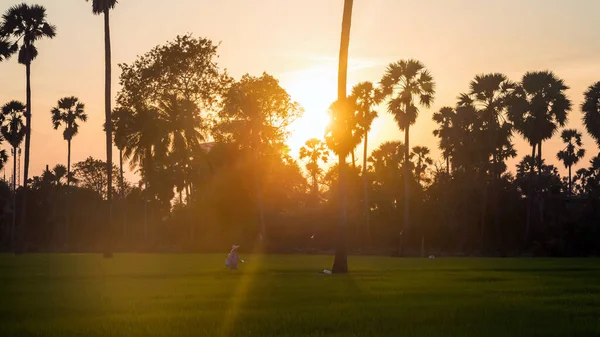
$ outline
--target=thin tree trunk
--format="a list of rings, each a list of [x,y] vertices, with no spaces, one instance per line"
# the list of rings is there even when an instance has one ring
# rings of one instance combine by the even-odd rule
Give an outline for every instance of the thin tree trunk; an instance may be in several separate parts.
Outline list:
[[[446,159],[446,169],[449,176],[450,173],[450,167],[449,156],[447,156]]]
[[[16,214],[17,210],[16,205],[16,197],[17,193],[16,186],[16,170],[17,148],[13,146],[13,177],[12,181],[13,189],[13,203],[12,208],[13,206],[12,219],[12,225],[10,234],[11,246],[12,249],[15,249],[15,242],[16,220]]]
[[[404,252],[403,241],[404,243],[403,237],[407,236],[410,229],[410,181],[411,183],[410,174],[409,159],[410,155],[409,132],[410,128],[408,125],[405,130],[405,142],[404,165],[405,191],[404,212],[404,216],[403,227],[399,234],[399,245],[398,250],[399,256],[403,256]]]
[[[109,243],[112,239],[110,234],[112,230],[112,150],[112,131],[111,108],[111,54],[110,31],[109,9],[107,5],[104,10],[104,24],[105,46],[105,118],[106,140],[107,168],[107,186],[108,222],[107,220],[108,229],[107,233],[109,234],[107,238]],[[110,256],[111,254],[108,244],[106,248],[105,256]]]
[[[353,168],[356,168],[355,153],[355,152],[353,149],[351,152],[351,156],[352,164]]]
[[[539,213],[540,221],[539,225],[541,229],[543,227],[544,219],[544,199],[541,186],[540,185],[539,198]],[[540,141],[538,145],[538,151],[539,169],[538,174],[541,178],[542,170],[542,141]]]
[[[568,168],[569,182],[569,194],[568,192],[569,198],[572,194],[572,174],[571,170],[572,166],[570,164]]]
[[[32,101],[31,96],[31,62],[26,63],[26,100],[27,104],[26,109],[26,126],[25,151],[24,168],[23,191],[21,210],[22,215],[21,216],[19,234],[19,241],[18,248],[19,252],[23,252],[24,248],[26,231],[27,231],[27,195],[29,171],[30,152],[31,140],[31,105]]]
[[[370,245],[371,241],[370,222],[370,210],[369,193],[367,175],[367,152],[368,136],[368,132],[365,133],[363,152],[363,164],[362,173],[363,187],[364,213],[366,236],[366,244]]]
[[[533,182],[535,174],[535,154],[536,146],[535,142],[532,146],[532,158],[533,162],[530,168],[529,177],[530,182],[529,187],[527,199],[527,207],[526,224],[524,240],[524,246],[526,247],[528,244],[531,227],[531,222],[533,203],[534,193],[534,189]]]
[[[122,206],[123,224],[123,239],[125,240],[127,236],[127,208],[125,204],[124,178],[123,163],[123,156],[121,148],[119,151],[119,161],[120,183],[120,197]]]
[[[332,271],[335,273],[348,273],[346,237],[347,215],[346,174],[346,159],[347,153],[339,153],[339,173],[340,195],[340,216],[338,230],[338,235],[336,249]],[[338,102],[343,102],[346,98],[347,71],[348,65],[348,51],[349,45],[353,0],[344,0],[344,5],[341,34],[338,75]]]
[[[68,151],[67,170],[67,187],[71,186],[70,185],[70,181],[71,163],[71,140],[69,139],[67,140],[68,144]]]
[[[69,196],[70,176],[71,151],[71,139],[68,139],[68,149],[67,172],[67,187],[65,190],[65,206],[64,204],[65,210],[65,243],[66,247],[69,247],[69,241],[70,221],[70,217],[68,205],[70,204]]]

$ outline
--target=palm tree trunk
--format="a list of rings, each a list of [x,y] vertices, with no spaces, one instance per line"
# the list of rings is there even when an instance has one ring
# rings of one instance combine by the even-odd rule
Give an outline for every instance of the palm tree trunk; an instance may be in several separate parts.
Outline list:
[[[569,198],[572,194],[572,173],[571,171],[572,165],[569,165],[568,169],[569,181],[569,194],[568,192]]]
[[[108,215],[108,230],[109,236],[112,229],[112,150],[112,131],[111,108],[111,54],[110,31],[109,9],[107,5],[104,10],[104,24],[105,46],[105,117],[106,139],[107,169],[107,193]],[[105,255],[110,255],[110,249],[107,245]],[[106,239],[110,241],[110,237]]]
[[[120,184],[120,197],[122,206],[123,224],[123,239],[125,240],[127,236],[127,208],[125,204],[124,186],[124,182],[123,159],[123,154],[121,149],[119,149],[119,162]]]
[[[535,167],[531,164],[530,171],[530,181],[528,194],[527,199],[527,207],[526,224],[524,240],[524,246],[526,247],[528,244],[531,226],[531,218],[533,205],[534,191],[533,180],[535,173]],[[535,154],[536,146],[535,142],[532,146],[532,160],[534,160],[533,164],[535,163]]]
[[[71,140],[69,139],[67,140],[68,144],[68,151],[67,170],[67,187],[71,186],[70,185],[70,169],[71,169],[70,165],[71,161]]]
[[[540,187],[539,200],[539,211],[540,223],[539,222],[540,229],[543,225],[544,221],[544,210],[543,212],[544,206],[544,200],[541,189]],[[538,145],[538,157],[539,163],[538,174],[541,178],[542,170],[542,141],[540,141]]]
[[[446,159],[446,169],[448,174],[450,174],[450,167],[449,156],[447,156]]]
[[[65,206],[65,243],[66,247],[69,247],[69,240],[70,220],[70,215],[68,206],[70,203],[69,197],[70,193],[69,189],[70,183],[70,174],[71,152],[71,139],[68,139],[68,149],[67,172],[67,187],[65,190],[66,199]]]
[[[347,153],[339,153],[339,173],[340,195],[340,216],[338,228],[338,235],[336,249],[332,271],[335,273],[348,273],[346,237],[347,215],[346,175],[346,159]],[[347,71],[348,65],[348,53],[349,45],[353,0],[344,0],[344,4],[341,35],[338,74],[338,101],[343,102],[346,98]]]
[[[364,216],[365,220],[366,240],[367,245],[369,245],[371,240],[370,225],[370,209],[369,194],[367,176],[367,150],[368,136],[368,132],[365,133],[363,152],[363,161],[362,176],[363,186]]]
[[[19,235],[19,251],[23,251],[24,247],[25,234],[27,229],[27,190],[29,170],[30,153],[31,135],[31,62],[26,63],[26,104],[27,102],[26,110],[27,114],[26,119],[26,127],[25,150],[23,184],[23,192],[21,210],[21,215]]]
[[[15,242],[16,220],[16,211],[17,213],[16,204],[16,197],[17,193],[16,186],[16,170],[17,148],[13,146],[13,177],[12,181],[13,189],[13,202],[12,209],[13,207],[12,218],[12,223],[10,235],[11,244],[11,248],[15,249]]]
[[[409,153],[410,149],[409,142],[409,131],[410,127],[408,125],[405,130],[405,146],[404,161],[405,191],[404,212],[404,216],[403,227],[399,234],[399,244],[398,251],[400,257],[404,254],[403,239],[404,236],[408,235],[410,224],[410,180]]]

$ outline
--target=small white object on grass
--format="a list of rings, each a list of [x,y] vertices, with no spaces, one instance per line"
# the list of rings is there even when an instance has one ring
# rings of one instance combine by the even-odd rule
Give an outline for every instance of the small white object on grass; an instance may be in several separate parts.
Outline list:
[[[430,255],[429,258],[430,259],[435,259],[435,256],[434,255]]]
[[[327,269],[323,270],[323,273],[328,275],[333,273],[329,270],[325,270]]]

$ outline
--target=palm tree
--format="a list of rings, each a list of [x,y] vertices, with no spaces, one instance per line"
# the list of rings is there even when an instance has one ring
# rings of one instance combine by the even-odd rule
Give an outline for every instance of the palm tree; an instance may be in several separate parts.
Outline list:
[[[23,103],[16,101],[12,101],[2,106],[2,116],[3,122],[0,128],[0,132],[2,136],[12,146],[13,160],[13,179],[12,183],[13,191],[13,207],[11,233],[11,245],[15,244],[14,238],[15,240],[16,218],[16,168],[17,150],[25,137],[26,131],[23,121],[26,112],[26,108]]]
[[[454,151],[452,130],[453,132],[453,122],[456,117],[456,112],[453,108],[449,107],[442,107],[439,111],[434,113],[432,118],[439,126],[439,128],[433,131],[433,135],[440,138],[439,143],[439,147],[442,151],[443,156],[446,163],[446,172],[450,175],[450,159],[453,155]]]
[[[104,18],[104,33],[105,55],[105,127],[106,137],[107,171],[107,202],[109,207],[108,218],[108,225],[110,229],[112,206],[112,134],[111,101],[111,52],[110,29],[110,18],[109,16],[110,10],[116,6],[118,0],[86,0],[86,2],[91,1],[93,14],[98,15],[103,14]],[[104,256],[110,256],[110,252],[105,252]]]
[[[43,38],[48,38],[52,39],[56,34],[56,27],[50,24],[46,20],[46,10],[43,6],[37,5],[28,5],[24,3],[10,7],[3,16],[3,21],[0,27],[0,37],[3,37],[10,45],[9,50],[13,53],[18,51],[18,62],[26,66],[26,128],[24,170],[24,177],[23,184],[26,189],[27,186],[29,168],[31,135],[31,62],[37,57],[38,53],[35,42]],[[21,44],[19,48],[19,41]]]
[[[481,121],[482,135],[487,147],[485,151],[485,163],[490,179],[490,183],[492,212],[494,216],[494,224],[498,223],[497,201],[495,190],[502,171],[506,169],[504,161],[508,157],[514,157],[516,152],[511,141],[512,125],[506,121],[505,114],[508,99],[516,86],[505,75],[498,73],[488,74],[478,75],[471,81],[469,93],[459,96],[459,106],[475,109]],[[486,213],[488,202],[488,185],[483,187],[483,208],[481,214],[481,244],[484,245],[486,222]]]
[[[427,170],[433,163],[433,161],[429,155],[431,150],[425,146],[415,146],[412,150],[411,157],[415,157],[415,161],[414,165],[415,175],[416,178],[419,183],[424,182],[426,183],[430,180],[424,175]]]
[[[51,119],[55,130],[62,125],[64,125],[63,137],[67,141],[68,145],[67,176],[67,186],[69,186],[71,174],[70,168],[71,156],[71,142],[73,137],[78,134],[79,128],[78,121],[85,122],[87,121],[87,115],[84,111],[84,104],[79,101],[78,98],[72,96],[70,97],[66,97],[59,100],[56,107],[51,110]]]
[[[569,191],[569,195],[573,194],[572,193],[572,166],[578,163],[580,159],[584,157],[585,153],[585,149],[582,148],[581,133],[574,129],[566,129],[561,132],[561,137],[564,143],[566,143],[566,147],[562,150],[558,152],[557,157],[565,166],[568,170]]]
[[[319,162],[321,161],[326,164],[328,161],[329,152],[324,143],[320,140],[316,138],[311,138],[305,142],[304,146],[300,148],[299,155],[300,160],[307,159],[306,168],[312,180],[312,191],[316,202],[318,201],[319,183],[319,177],[323,170],[319,166]]]
[[[581,106],[581,109],[584,114],[583,121],[587,131],[592,136],[600,147],[600,81],[588,87],[590,88],[585,92],[585,97],[584,101]]]
[[[529,72],[524,75],[521,82],[515,89],[508,101],[508,108],[507,113],[508,117],[513,123],[517,131],[529,142],[532,147],[532,156],[535,156],[535,151],[537,146],[537,151],[538,162],[542,162],[542,142],[549,139],[554,135],[558,128],[564,126],[567,120],[567,115],[571,108],[571,103],[564,92],[569,88],[565,85],[563,80],[558,78],[551,71],[542,71],[540,72]]]
[[[346,160],[347,152],[338,151],[339,167],[340,193],[341,198],[340,207],[340,219],[339,223],[337,244],[332,271],[335,273],[348,273],[346,238],[347,214],[346,177]],[[337,111],[344,115],[344,102],[346,101],[348,57],[353,0],[344,0],[344,4],[341,33],[338,74],[338,97],[337,101],[341,104],[342,109]],[[342,124],[334,127],[344,127]],[[333,124],[337,120],[332,120]],[[345,110],[349,109],[346,105]]]
[[[12,45],[9,43],[8,39],[4,38],[5,37],[0,36],[0,62],[4,60],[9,58],[12,54],[14,50],[11,50]]]
[[[365,218],[365,226],[367,233],[367,240],[370,240],[370,212],[367,175],[367,160],[368,134],[371,130],[371,126],[374,120],[378,115],[377,111],[374,110],[374,107],[380,104],[382,98],[381,91],[372,84],[374,83],[366,81],[357,84],[353,87],[351,97],[355,102],[357,109],[357,125],[359,129],[359,134],[363,135],[363,154],[362,177],[364,197],[363,200],[364,208],[363,210]]]
[[[402,60],[391,64],[387,67],[386,72],[381,80],[382,93],[384,97],[389,97],[387,108],[388,112],[392,114],[400,130],[404,131],[405,139],[404,169],[405,177],[405,195],[403,231],[400,232],[400,237],[398,253],[402,255],[402,232],[408,232],[410,225],[410,173],[408,164],[410,160],[409,132],[410,128],[416,121],[419,111],[417,104],[427,108],[431,106],[435,92],[435,84],[431,75],[422,63],[416,60]]]
[[[535,162],[540,164],[538,168],[538,176],[542,171],[542,142],[551,138],[555,133],[559,126],[564,126],[567,120],[567,115],[571,108],[571,102],[566,96],[565,92],[568,88],[562,79],[557,78],[551,71],[541,71],[539,72],[527,72],[523,77],[521,82],[507,100],[507,115],[514,125],[516,129],[529,143],[532,147],[532,157],[538,158]],[[535,185],[530,183],[528,201],[525,236],[525,240],[528,240],[531,223],[531,217]],[[529,172],[533,176],[535,169],[532,165]],[[544,201],[540,199],[540,209]],[[540,221],[543,215],[540,210]]]

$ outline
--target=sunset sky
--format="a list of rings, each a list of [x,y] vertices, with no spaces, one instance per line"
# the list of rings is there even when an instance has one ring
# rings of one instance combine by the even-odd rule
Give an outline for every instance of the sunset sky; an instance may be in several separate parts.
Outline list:
[[[433,149],[434,160],[439,158],[431,114],[443,106],[454,105],[458,94],[467,90],[469,82],[477,73],[502,72],[515,82],[527,71],[550,69],[566,81],[574,106],[568,126],[583,131],[579,106],[587,86],[600,79],[600,24],[596,17],[600,11],[600,0],[497,0],[493,1],[469,0],[355,0],[352,22],[348,90],[359,81],[379,81],[387,64],[400,59],[414,58],[423,62],[433,75],[438,87],[433,108],[421,110],[417,123],[411,130],[411,145],[426,145]],[[118,91],[119,63],[130,63],[153,47],[173,39],[179,34],[191,33],[219,42],[219,64],[238,80],[243,74],[259,75],[265,71],[277,77],[283,86],[306,110],[304,118],[295,123],[290,145],[296,155],[299,146],[308,138],[322,136],[327,119],[326,109],[336,96],[336,78],[343,0],[176,0],[121,0],[111,15],[113,62],[113,94]],[[39,0],[33,2],[47,7],[48,21],[57,26],[57,38],[38,42],[39,56],[32,65],[32,129],[31,172],[37,176],[45,166],[66,163],[67,147],[61,132],[52,130],[49,111],[61,97],[75,95],[86,104],[89,122],[82,126],[72,145],[72,163],[90,156],[104,158],[103,118],[104,72],[103,17],[92,15],[90,4],[82,0]],[[14,99],[25,101],[25,68],[14,58],[0,64],[0,105]],[[404,139],[383,106],[370,134],[371,150],[383,141]],[[561,147],[561,139],[557,136],[544,144],[544,159],[557,165],[556,153]],[[579,166],[587,165],[589,158],[597,153],[597,147],[589,136],[585,134],[584,141],[588,154]],[[522,139],[516,138],[519,159],[529,151]],[[17,1],[0,0],[0,12],[4,11]],[[7,163],[7,178],[13,168]]]

